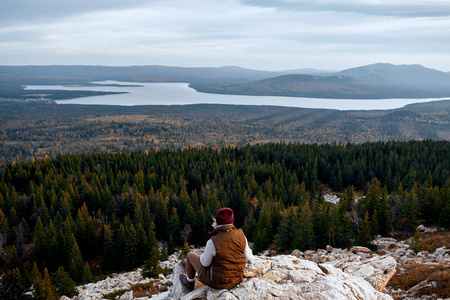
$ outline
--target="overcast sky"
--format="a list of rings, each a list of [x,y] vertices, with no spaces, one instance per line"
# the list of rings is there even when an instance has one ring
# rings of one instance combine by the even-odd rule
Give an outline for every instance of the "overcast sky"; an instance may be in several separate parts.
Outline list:
[[[233,65],[254,69],[273,70],[308,68],[338,70],[380,62],[399,64],[419,64],[443,71],[450,71],[450,0],[219,0],[21,0],[0,0],[0,65],[51,64],[120,65],[220,66]]]

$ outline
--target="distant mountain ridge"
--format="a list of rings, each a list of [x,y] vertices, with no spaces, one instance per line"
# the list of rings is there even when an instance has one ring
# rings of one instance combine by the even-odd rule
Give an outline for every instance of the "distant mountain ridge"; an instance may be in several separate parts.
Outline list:
[[[426,68],[420,65],[395,65],[384,63],[376,64],[360,67],[349,69],[335,73],[336,75],[349,76],[370,82],[374,82],[374,78],[383,78],[385,82],[389,82],[392,84],[400,84],[413,86],[422,85],[434,86],[438,87],[442,85],[450,85],[450,77],[448,73],[442,72],[437,70]]]
[[[10,80],[18,81],[22,84],[40,84],[45,80],[53,82],[86,83],[91,81],[110,80],[140,82],[185,82],[195,84],[220,84],[242,82],[267,78],[285,74],[282,72],[277,72],[253,70],[234,66],[216,67],[195,67],[191,68],[154,65],[148,66],[126,66],[122,67],[112,66],[0,66],[0,75],[1,81]]]
[[[199,91],[214,93],[256,95],[291,96],[301,97],[324,98],[374,99],[393,98],[437,98],[450,96],[450,74],[432,69],[426,68],[420,65],[396,65],[380,63],[350,69],[322,76],[314,75],[297,75],[281,76],[250,82],[203,88],[199,87]]]
[[[187,82],[193,88],[200,92],[226,94],[288,96],[297,97],[358,99],[407,98],[435,98],[450,97],[450,73],[443,72],[417,65],[396,65],[384,63],[379,63],[336,72],[324,70],[306,69],[278,71],[264,71],[247,69],[235,66],[215,67],[175,67],[154,65],[148,66],[129,66],[125,67],[103,66],[0,66],[0,97],[13,98],[17,95],[25,94],[20,85],[53,85],[76,84],[89,85],[94,81],[112,80],[134,82]]]

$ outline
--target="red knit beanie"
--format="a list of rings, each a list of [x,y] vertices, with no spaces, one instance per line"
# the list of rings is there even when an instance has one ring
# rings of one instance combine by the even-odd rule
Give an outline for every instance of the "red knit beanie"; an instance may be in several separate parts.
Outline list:
[[[216,221],[217,225],[232,224],[233,224],[234,220],[234,216],[233,211],[231,208],[224,207],[226,208],[222,208],[217,212],[216,217]]]

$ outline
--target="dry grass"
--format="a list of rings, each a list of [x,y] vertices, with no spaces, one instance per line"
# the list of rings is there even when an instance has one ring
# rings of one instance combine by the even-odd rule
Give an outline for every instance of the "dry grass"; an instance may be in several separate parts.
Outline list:
[[[133,293],[133,298],[146,297],[151,297],[151,295],[157,294],[159,293],[158,289],[154,286],[153,282],[150,282],[146,283],[140,283],[136,284],[132,287]]]
[[[441,247],[445,245],[448,250],[450,247],[450,232],[436,232],[432,233],[428,233],[421,235],[421,243],[423,250],[429,251],[430,253],[435,251],[436,249]]]
[[[437,271],[437,265],[413,264],[403,265],[405,272],[401,272],[397,271],[396,273],[389,282],[389,285],[396,289],[408,290],[419,283],[429,278],[431,274]],[[446,269],[439,266],[439,270]]]
[[[424,288],[418,292],[418,296],[425,295],[436,295],[437,297],[446,298],[450,297],[450,269],[443,265],[408,264],[402,267],[407,271],[402,273],[398,272],[393,276],[389,283],[390,286],[396,289],[408,290],[424,280],[430,282],[434,281],[437,282],[437,286]]]
[[[424,280],[437,283],[437,287],[428,287],[421,289],[416,296],[427,295],[435,295],[442,298],[450,298],[450,268],[443,264],[438,265],[416,264],[409,264],[402,266],[406,271],[401,273],[399,271],[393,276],[389,283],[390,286],[396,289],[408,290]],[[450,232],[435,232],[420,235],[421,250],[425,250],[431,253],[443,246],[450,249]]]
[[[448,269],[442,270],[438,270],[430,275],[429,281],[436,281],[439,285],[435,288],[430,288],[424,289],[424,294],[436,294],[440,297],[445,299],[450,298],[450,269],[446,268]]]

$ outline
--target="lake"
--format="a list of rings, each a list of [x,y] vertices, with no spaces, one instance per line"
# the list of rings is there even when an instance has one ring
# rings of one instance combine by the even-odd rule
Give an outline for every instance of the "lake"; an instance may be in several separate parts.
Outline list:
[[[405,99],[380,99],[374,100],[360,99],[334,99],[293,97],[226,95],[201,93],[189,87],[187,83],[143,83],[129,82],[104,81],[95,83],[101,86],[88,86],[26,86],[26,90],[82,90],[112,92],[126,92],[126,94],[120,94],[86,97],[67,100],[55,101],[59,104],[108,105],[133,106],[138,105],[177,105],[200,104],[219,104],[242,105],[263,105],[308,108],[312,108],[346,110],[382,110],[399,108],[411,103],[420,103],[446,99],[449,98]],[[124,86],[102,86],[100,85],[115,84]],[[140,85],[138,86],[127,86],[129,85]]]

